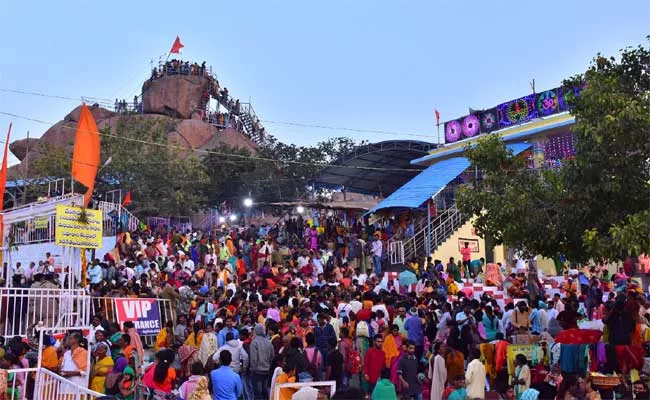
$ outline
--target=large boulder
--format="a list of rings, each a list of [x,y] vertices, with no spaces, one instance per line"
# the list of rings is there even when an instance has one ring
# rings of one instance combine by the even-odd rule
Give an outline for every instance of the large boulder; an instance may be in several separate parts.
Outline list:
[[[30,138],[28,139],[21,139],[17,140],[10,144],[9,148],[14,155],[21,161],[25,158],[29,149],[30,152],[37,148],[40,139]]]
[[[232,147],[236,147],[246,149],[252,154],[257,154],[258,146],[247,137],[236,130],[229,128],[215,132],[211,139],[198,148],[201,150],[211,150],[219,147],[224,144]]]
[[[179,75],[166,75],[154,80],[148,80],[143,84],[142,91],[143,113],[163,114],[174,118],[185,119],[190,119],[193,115],[202,111],[209,96],[210,79],[206,77]]]
[[[97,107],[89,105],[88,108],[96,122],[112,117],[119,114],[101,107]],[[64,117],[64,121],[69,122],[78,122],[79,120],[81,110],[81,106],[78,106],[68,114]]]
[[[132,118],[144,122],[152,120],[158,120],[164,123],[168,144],[186,149],[175,153],[182,157],[188,157],[195,150],[210,150],[218,147],[223,144],[247,149],[254,155],[257,151],[257,145],[238,131],[231,129],[225,129],[221,130],[200,120],[194,119],[178,119],[166,115],[154,114],[139,114],[126,116],[96,107],[89,107],[99,129],[110,128],[113,134],[117,134],[117,128],[121,120],[125,118]],[[10,149],[22,163],[10,168],[9,175],[12,179],[30,174],[29,167],[24,161],[27,157],[30,163],[39,158],[47,146],[53,146],[61,148],[71,156],[74,146],[77,121],[79,117],[79,107],[66,115],[65,119],[56,123],[45,132],[40,139],[31,138],[18,140],[10,144]],[[206,153],[196,152],[195,155],[201,156]]]

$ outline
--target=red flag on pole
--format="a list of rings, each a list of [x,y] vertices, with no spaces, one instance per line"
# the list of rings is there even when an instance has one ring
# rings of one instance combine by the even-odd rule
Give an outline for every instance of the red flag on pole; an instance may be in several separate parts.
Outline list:
[[[122,202],[122,206],[127,206],[131,204],[131,193],[132,192],[128,191],[125,196]]]
[[[100,158],[100,140],[99,133],[94,119],[90,111],[84,103],[81,110],[75,137],[72,162],[72,178],[86,186],[87,190],[84,200],[84,206],[87,206],[91,198],[93,192],[97,171],[98,173]]]
[[[172,53],[180,53],[180,51],[184,46],[181,42],[179,36],[177,36],[174,42],[170,51],[170,55]]]
[[[440,114],[438,110],[436,108],[435,112],[436,120],[436,124],[439,125],[440,123]]]
[[[4,153],[0,173],[0,193],[4,196],[6,184],[7,176],[7,163],[8,147],[10,138],[10,134],[12,127],[12,123],[10,123],[7,135],[4,149]],[[0,198],[0,209],[2,211],[4,202],[4,197]]]

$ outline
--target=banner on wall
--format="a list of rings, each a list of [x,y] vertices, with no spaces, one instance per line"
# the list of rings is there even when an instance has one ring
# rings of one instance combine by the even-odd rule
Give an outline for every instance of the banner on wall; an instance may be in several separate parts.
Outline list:
[[[465,247],[465,243],[468,243],[472,253],[479,253],[480,249],[479,240],[477,239],[459,238],[458,241],[458,249],[459,251],[463,248]]]
[[[513,374],[515,368],[514,363],[515,357],[519,354],[525,355],[527,359],[530,360],[536,359],[535,354],[537,346],[533,344],[529,345],[508,345],[507,350],[507,365],[509,374]]]
[[[49,225],[49,216],[36,216],[38,217],[34,217],[34,228],[37,229],[47,229]]]
[[[101,248],[103,236],[102,227],[102,211],[98,210],[85,209],[73,206],[60,205],[56,207],[55,226],[55,244],[59,246],[82,248]],[[84,221],[80,218],[83,209],[86,214],[86,220]]]
[[[157,299],[144,298],[140,299],[120,298],[114,299],[117,319],[120,325],[127,321],[131,321],[135,326],[137,333],[144,336],[157,335],[161,329],[160,308]]]

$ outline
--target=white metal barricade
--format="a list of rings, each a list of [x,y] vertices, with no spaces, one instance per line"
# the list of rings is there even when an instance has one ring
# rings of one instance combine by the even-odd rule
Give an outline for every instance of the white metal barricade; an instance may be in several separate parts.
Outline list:
[[[14,400],[25,400],[33,398],[32,393],[28,393],[29,389],[34,388],[33,380],[39,368],[24,368],[18,369],[0,370],[0,374],[7,374],[7,399]]]
[[[274,389],[273,398],[275,399],[279,398],[280,389],[285,388],[294,388],[299,389],[303,387],[313,387],[315,388],[329,386],[330,388],[330,392],[329,397],[332,398],[336,391],[336,381],[321,381],[317,382],[307,382],[289,383],[275,384]]]
[[[33,399],[46,400],[93,400],[104,397],[105,395],[91,390],[86,387],[73,383],[66,379],[44,368],[36,370],[36,382]]]
[[[84,289],[75,289],[69,290],[49,288],[0,288],[0,311],[3,323],[2,332],[5,337],[14,336],[29,336],[35,333],[34,329],[42,322],[42,327],[46,329],[63,329],[90,325],[90,296],[86,295]]]
[[[389,244],[389,249],[388,249],[391,265],[400,264],[404,264],[404,246],[402,241],[390,241]]]

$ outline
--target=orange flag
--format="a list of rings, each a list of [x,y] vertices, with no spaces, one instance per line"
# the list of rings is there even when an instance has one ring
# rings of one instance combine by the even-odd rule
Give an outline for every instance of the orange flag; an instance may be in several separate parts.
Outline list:
[[[12,123],[10,123],[5,144],[3,157],[2,164],[0,171],[0,192],[2,196],[0,199],[0,210],[2,210],[4,203],[4,194],[6,185],[7,175],[7,164],[8,148],[12,126]]]
[[[88,205],[92,195],[100,160],[100,142],[99,133],[94,118],[85,104],[83,104],[81,110],[80,116],[76,132],[72,163],[72,178],[86,186],[88,188],[84,198],[84,206]]]
[[[172,53],[180,53],[180,51],[184,46],[181,42],[179,36],[177,36],[170,51],[170,55]]]
[[[130,205],[132,201],[131,198],[131,193],[132,192],[128,191],[125,196],[122,202],[122,206],[126,206]]]

